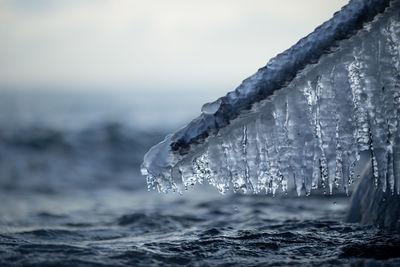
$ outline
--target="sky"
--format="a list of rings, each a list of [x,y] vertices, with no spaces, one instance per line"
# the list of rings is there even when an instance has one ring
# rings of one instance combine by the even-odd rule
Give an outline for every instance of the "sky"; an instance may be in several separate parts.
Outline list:
[[[0,90],[10,89],[37,90],[44,88],[54,90],[110,90],[123,89],[137,92],[150,90],[211,91],[225,92],[233,90],[245,79],[267,63],[270,58],[285,50],[329,18],[345,4],[348,0],[218,0],[191,1],[187,0],[68,0],[0,0]]]

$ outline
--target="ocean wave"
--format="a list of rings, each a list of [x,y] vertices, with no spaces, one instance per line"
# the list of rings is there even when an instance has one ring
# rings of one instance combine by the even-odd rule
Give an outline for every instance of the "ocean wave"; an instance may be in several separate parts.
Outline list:
[[[3,189],[9,190],[26,188],[40,192],[49,193],[67,188],[85,188],[107,184],[111,186],[121,186],[127,189],[145,188],[143,178],[132,179],[133,175],[139,177],[139,166],[146,150],[156,141],[160,140],[163,133],[155,132],[145,132],[114,122],[104,122],[106,123],[90,126],[78,131],[68,131],[42,126],[30,126],[10,128],[0,128],[0,184]]]

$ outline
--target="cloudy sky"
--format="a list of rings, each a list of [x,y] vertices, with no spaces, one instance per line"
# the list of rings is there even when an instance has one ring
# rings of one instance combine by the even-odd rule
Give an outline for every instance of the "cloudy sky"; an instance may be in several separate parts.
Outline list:
[[[244,79],[266,64],[269,58],[286,49],[330,17],[345,4],[348,0],[218,0],[189,1],[185,0],[72,0],[68,1],[40,0],[0,0],[0,89],[9,88],[32,90],[39,88],[91,90],[105,89],[152,90],[219,90],[223,92],[232,90]]]

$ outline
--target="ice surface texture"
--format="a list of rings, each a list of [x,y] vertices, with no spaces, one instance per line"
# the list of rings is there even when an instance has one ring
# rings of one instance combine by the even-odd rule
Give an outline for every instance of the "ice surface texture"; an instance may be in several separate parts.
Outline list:
[[[176,133],[167,136],[165,140],[152,148],[145,156],[141,174],[147,175],[148,188],[157,188],[161,191],[175,190],[206,181],[215,186],[223,193],[231,187],[235,191],[266,193],[286,192],[289,181],[294,181],[298,195],[304,190],[308,195],[313,188],[321,187],[330,192],[335,188],[347,190],[355,178],[355,167],[361,151],[370,151],[374,177],[373,182],[384,190],[388,188],[394,192],[400,193],[400,126],[400,0],[391,1],[379,0],[352,0],[342,10],[292,47],[269,61],[267,65],[246,80],[235,90],[202,108],[202,114]]]

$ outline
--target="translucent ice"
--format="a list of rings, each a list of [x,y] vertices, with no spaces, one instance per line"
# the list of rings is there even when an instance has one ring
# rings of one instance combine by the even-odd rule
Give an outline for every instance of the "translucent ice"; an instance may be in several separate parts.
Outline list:
[[[219,99],[213,102],[207,103],[203,105],[201,111],[205,114],[211,114],[209,115],[215,114],[215,113],[219,108],[221,104],[221,100]]]
[[[274,194],[278,191],[286,191],[290,181],[294,181],[297,192],[309,194],[312,189],[323,187],[330,193],[335,187],[347,190],[355,178],[355,166],[361,151],[369,151],[373,170],[373,182],[384,190],[388,189],[400,193],[400,87],[400,0],[391,1],[379,0],[352,0],[349,4],[313,32],[286,51],[270,60],[267,65],[246,80],[234,91],[212,103],[204,105],[200,116],[153,148],[145,156],[141,171],[147,178],[149,188],[157,187],[161,191],[180,190],[180,184],[185,187],[206,181],[218,188],[222,193],[229,189],[258,193],[263,191]]]

